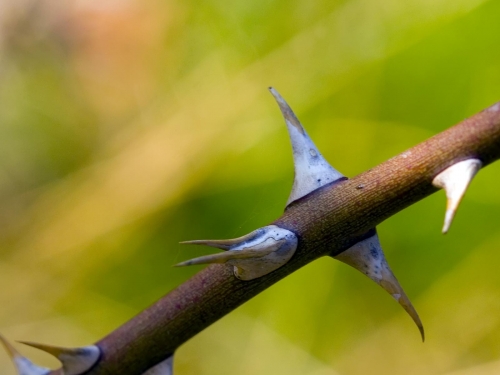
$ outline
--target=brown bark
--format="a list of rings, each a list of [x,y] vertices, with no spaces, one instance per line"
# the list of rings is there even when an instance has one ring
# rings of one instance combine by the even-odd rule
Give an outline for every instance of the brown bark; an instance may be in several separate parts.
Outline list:
[[[291,204],[281,217],[272,223],[295,232],[299,239],[298,249],[290,261],[279,269],[263,277],[250,281],[240,281],[233,276],[232,267],[221,265],[211,265],[97,343],[103,354],[98,364],[86,374],[93,375],[113,374],[128,375],[138,375],[170,355],[183,343],[205,328],[276,282],[315,259],[327,255],[335,255],[353,245],[371,229],[392,215],[436,191],[431,182],[438,173],[456,162],[473,157],[482,160],[484,167],[500,157],[500,102],[493,106],[389,160],[351,179],[326,186]]]

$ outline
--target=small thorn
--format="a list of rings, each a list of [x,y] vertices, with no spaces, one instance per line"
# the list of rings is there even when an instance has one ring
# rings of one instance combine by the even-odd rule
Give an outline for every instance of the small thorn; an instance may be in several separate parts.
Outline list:
[[[85,372],[95,365],[101,355],[100,350],[97,346],[93,345],[77,348],[64,348],[30,342],[20,341],[20,343],[33,347],[51,354],[61,361],[63,373],[65,375],[78,375]]]
[[[272,86],[269,90],[277,102],[284,117],[292,144],[293,152],[295,174],[293,187],[287,202],[287,206],[294,201],[302,197],[323,186],[338,180],[344,177],[341,173],[336,170],[326,161],[308,135],[300,122],[288,104]]]
[[[420,332],[423,341],[425,340],[424,329],[420,319],[416,311],[396,278],[392,272],[386,260],[377,234],[359,242],[347,250],[335,256],[334,258],[356,269],[369,277],[395,298],[413,320],[417,326]]]
[[[173,355],[166,359],[142,374],[143,375],[173,375]]]
[[[478,159],[469,159],[457,163],[449,167],[437,175],[432,182],[435,187],[444,189],[447,197],[447,205],[444,224],[442,230],[443,234],[447,233],[450,227],[461,200],[474,176],[475,176],[482,166],[482,162]]]
[[[179,263],[175,266],[184,266],[214,263],[226,263],[234,266],[234,272],[236,277],[243,280],[250,280],[262,276],[275,270],[285,264],[295,252],[297,245],[297,238],[294,233],[274,225],[271,225],[258,229],[244,236],[235,239],[227,240],[204,240],[186,241],[181,243],[186,244],[205,245],[218,248],[227,251],[222,253],[213,254],[196,258]]]
[[[233,251],[229,251],[224,253],[220,253],[203,256],[179,263],[175,265],[177,267],[206,264],[221,263],[231,263],[231,261],[247,259],[256,259],[261,258],[279,249],[284,242],[286,242],[285,240],[281,240],[270,244],[267,248],[258,250],[252,249],[248,249]]]
[[[203,245],[218,248],[224,250],[231,250],[234,246],[239,245],[253,241],[256,238],[261,235],[261,231],[257,230],[246,235],[236,238],[232,239],[220,240],[198,240],[184,241],[179,243],[182,244]]]
[[[19,375],[63,375],[60,371],[56,370],[52,371],[49,369],[35,365],[29,360],[18,352],[1,334],[0,336],[0,340],[7,351],[13,362],[17,370]]]

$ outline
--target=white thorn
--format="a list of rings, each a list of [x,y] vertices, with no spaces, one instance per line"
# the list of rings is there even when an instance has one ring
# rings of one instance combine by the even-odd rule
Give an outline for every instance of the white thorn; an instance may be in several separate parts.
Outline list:
[[[64,375],[59,371],[52,371],[49,369],[35,365],[29,360],[25,357],[21,355],[4,337],[0,335],[0,340],[4,346],[12,360],[17,370],[19,375]]]
[[[482,166],[482,162],[478,159],[468,159],[454,164],[438,174],[433,180],[433,185],[438,188],[442,188],[445,190],[447,198],[447,205],[444,224],[442,231],[443,233],[447,233],[450,227],[461,200],[465,193],[471,181]]]
[[[30,342],[20,341],[24,344],[46,352],[56,357],[62,364],[63,375],[78,375],[83,373],[92,368],[101,356],[100,349],[94,345],[76,348],[65,348]]]
[[[295,174],[293,187],[287,202],[287,206],[294,201],[325,185],[344,177],[341,173],[336,170],[326,161],[308,135],[292,110],[286,102],[272,86],[269,90],[276,100],[284,117],[292,144],[293,152]]]
[[[173,355],[161,362],[155,366],[151,368],[142,374],[143,375],[173,375]]]
[[[394,297],[410,316],[417,326],[421,334],[423,342],[425,337],[422,323],[416,311],[396,278],[392,272],[386,260],[377,234],[359,242],[347,250],[334,257],[334,258],[343,262],[363,273],[378,284],[385,290]]]
[[[177,264],[177,266],[184,266],[197,264],[220,263],[228,263],[234,267],[234,273],[236,277],[242,280],[251,280],[267,274],[277,269],[288,262],[296,250],[298,241],[296,235],[292,232],[274,225],[270,225],[258,229],[245,236],[230,240],[202,240],[182,242],[184,244],[190,244],[205,245],[222,249],[228,252],[209,255],[190,260]]]

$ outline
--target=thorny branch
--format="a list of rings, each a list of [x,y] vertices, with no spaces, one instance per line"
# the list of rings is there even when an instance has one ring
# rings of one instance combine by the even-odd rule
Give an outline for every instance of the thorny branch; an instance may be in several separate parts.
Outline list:
[[[291,203],[280,218],[271,223],[294,233],[298,239],[298,247],[289,261],[275,271],[251,280],[241,280],[234,276],[232,265],[223,264],[210,265],[151,306],[95,344],[100,349],[101,357],[84,375],[107,375],[170,374],[169,370],[155,372],[149,369],[171,357],[178,347],[202,330],[273,284],[312,261],[323,256],[336,256],[363,240],[373,235],[375,226],[403,209],[437,191],[438,184],[433,185],[433,180],[444,171],[462,161],[472,159],[485,166],[500,158],[500,102],[489,108],[377,166],[351,179],[340,179],[319,188]]]
[[[291,230],[299,236],[298,250],[289,262],[271,274],[249,281],[241,281],[234,277],[231,266],[223,265],[211,265],[174,290],[130,321],[101,340],[97,344],[104,354],[102,360],[87,374],[138,374],[162,360],[188,339],[276,282],[317,258],[337,254],[354,244],[371,228],[403,209],[436,191],[431,181],[438,173],[459,161],[471,158],[478,158],[486,165],[500,158],[500,102],[491,107],[387,161],[351,179],[334,184],[314,192],[292,205],[273,224]]]

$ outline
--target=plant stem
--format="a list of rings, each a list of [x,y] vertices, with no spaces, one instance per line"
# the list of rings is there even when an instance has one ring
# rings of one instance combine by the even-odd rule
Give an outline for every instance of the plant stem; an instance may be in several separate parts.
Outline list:
[[[138,375],[168,357],[182,344],[202,330],[273,284],[317,258],[327,255],[336,255],[356,243],[379,223],[437,190],[432,184],[433,178],[441,171],[459,161],[471,158],[479,158],[485,166],[500,158],[500,102],[491,107],[387,161],[351,179],[338,182],[319,189],[291,204],[284,213],[274,224],[294,232],[299,238],[298,249],[290,261],[279,269],[265,276],[249,281],[242,281],[234,277],[231,265],[212,265],[203,270],[97,343],[102,352],[102,357],[96,366],[85,374],[92,375],[116,374],[125,375]]]

